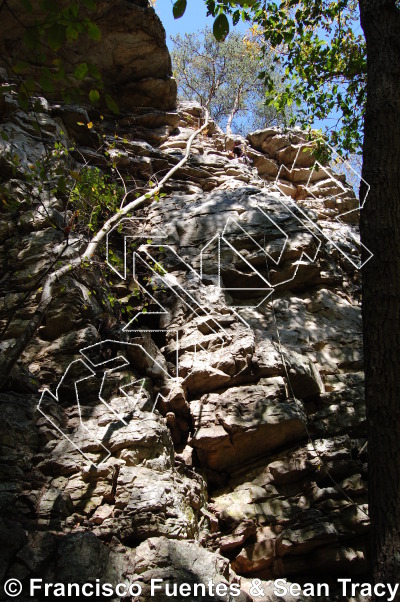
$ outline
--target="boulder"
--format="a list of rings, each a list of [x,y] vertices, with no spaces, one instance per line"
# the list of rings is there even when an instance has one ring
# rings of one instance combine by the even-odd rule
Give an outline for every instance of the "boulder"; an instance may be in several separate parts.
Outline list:
[[[171,595],[168,596],[165,588],[166,584],[178,586],[183,583],[188,584],[190,588],[191,598],[209,602],[217,601],[226,602],[230,599],[229,588],[236,584],[235,599],[241,602],[251,602],[252,598],[240,589],[240,581],[229,568],[229,561],[221,556],[206,550],[197,544],[191,544],[180,541],[173,541],[163,538],[151,538],[144,542],[136,549],[135,562],[135,572],[143,584],[144,599],[150,596],[150,584],[152,579],[161,579],[161,585],[157,594],[157,601],[166,602],[171,599]],[[213,589],[209,590],[211,582]]]
[[[213,393],[205,395],[197,402],[192,402],[191,409],[194,420],[194,433],[191,443],[195,448],[201,463],[215,470],[230,470],[244,463],[277,449],[288,443],[297,441],[305,436],[304,415],[298,405],[282,400],[283,381],[279,378],[272,378],[268,384],[237,387],[230,388],[227,393]]]

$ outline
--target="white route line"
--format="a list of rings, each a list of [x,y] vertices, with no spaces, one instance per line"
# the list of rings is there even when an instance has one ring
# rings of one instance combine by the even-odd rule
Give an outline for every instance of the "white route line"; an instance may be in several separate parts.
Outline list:
[[[147,237],[149,240],[150,236],[147,232],[142,232],[142,234],[130,235],[125,235],[123,241],[124,265],[124,270],[123,275],[110,261],[110,243],[109,239],[111,234],[120,227],[123,222],[133,223],[134,221],[145,222],[145,218],[129,217],[124,217],[112,228],[108,232],[106,236],[106,263],[122,280],[126,280],[127,274],[127,239],[138,239]],[[167,238],[166,234],[162,233],[151,234],[152,239],[156,238],[161,240]]]
[[[152,271],[175,295],[179,299],[193,312],[195,312],[198,317],[202,317],[203,314],[196,313],[201,311],[205,313],[207,317],[217,322],[224,335],[228,335],[224,328],[213,318],[208,309],[197,301],[197,299],[184,288],[172,274],[166,273],[165,275],[158,272],[148,263],[141,257],[139,257],[136,252],[136,259],[140,259],[150,271]],[[195,270],[186,264],[185,260],[181,260],[190,270],[200,282],[199,283],[200,287],[202,283],[199,276]],[[165,248],[168,248],[177,258],[181,258],[168,244]],[[150,260],[155,261],[145,248],[143,251]],[[215,334],[224,342],[224,340],[218,332],[212,329]],[[191,306],[185,298],[185,294],[193,304]]]
[[[103,361],[95,363],[87,356],[87,352],[92,349],[96,349],[105,343],[123,344],[140,348],[163,372],[169,376],[162,367],[140,344],[108,339],[102,341],[86,347],[79,351],[88,363],[81,359],[73,360],[66,369],[58,384],[54,395],[47,387],[43,390],[37,407],[38,411],[52,424],[61,435],[65,438],[92,464],[96,467],[111,456],[111,452],[102,442],[99,438],[94,435],[84,423],[82,419],[81,403],[79,398],[78,383],[96,376],[96,372],[92,368],[98,368],[117,361],[118,360],[124,360],[119,364],[110,369],[104,371],[98,395],[99,401],[125,426],[129,426],[129,423],[117,412],[112,407],[103,397],[102,393],[105,381],[108,375],[129,365],[129,361],[122,355]],[[59,402],[59,389],[73,364],[81,364],[91,373],[74,381],[74,387],[80,425],[103,449],[107,455],[96,464],[90,458],[54,421],[42,408],[44,398],[48,393],[55,401]],[[118,390],[129,400],[134,401],[133,412],[135,411],[137,403],[142,392],[145,381],[145,379],[139,379],[122,386]],[[126,393],[125,388],[132,386],[141,381],[141,386],[139,392],[132,396]]]
[[[354,240],[355,244],[363,248],[367,256],[364,261],[356,262],[314,221],[310,217],[290,196],[285,193],[284,188],[284,184],[280,184],[280,178],[283,171],[291,174],[295,168],[300,152],[304,149],[309,149],[314,145],[321,141],[336,155],[336,160],[339,160],[357,176],[366,186],[366,192],[364,197],[357,208],[344,212],[335,217],[335,221],[342,225],[346,225],[340,218],[344,216],[360,210],[364,207],[370,188],[369,184],[358,174],[348,162],[343,160],[334,148],[321,138],[313,142],[300,144],[291,168],[281,164],[273,186],[277,189],[284,199],[277,198],[277,200],[289,210],[288,204],[294,205],[297,211],[301,213],[305,221],[295,216],[308,230],[307,222],[311,223],[326,240],[331,244],[357,269],[361,269],[373,256],[372,252],[360,241],[356,237],[349,227],[349,236]],[[317,198],[310,189],[311,185],[315,185],[319,182],[311,183],[311,179],[315,170],[321,170],[325,172],[330,180],[344,192],[349,191],[346,187],[328,171],[332,172],[332,168],[327,168],[316,160],[313,165],[306,184],[304,187],[313,198],[317,200]],[[342,193],[330,196],[334,199]],[[326,179],[322,180],[326,183]]]
[[[230,217],[228,217],[227,221],[221,234],[221,238],[226,241],[227,232],[225,232],[230,222],[233,222],[250,239],[253,243],[257,247],[268,257],[276,264],[274,265],[279,265],[280,260],[281,260],[288,241],[288,235],[263,211],[258,205],[257,208],[281,233],[285,238],[281,251],[279,258],[276,260],[260,245],[257,242],[237,221]],[[268,282],[269,286],[272,285]]]
[[[151,299],[152,303],[159,307],[159,311],[139,312],[124,326],[123,331],[140,334],[158,332],[175,333],[176,377],[171,376],[156,359],[151,356],[141,344],[107,339],[81,349],[79,352],[90,365],[81,359],[72,361],[66,369],[57,386],[54,395],[47,387],[43,390],[37,409],[71,445],[81,453],[84,458],[93,464],[90,458],[41,408],[45,394],[49,394],[55,401],[59,402],[59,389],[73,364],[81,364],[91,373],[74,381],[74,386],[80,424],[107,454],[96,466],[110,457],[111,453],[97,437],[93,436],[83,422],[77,384],[96,375],[93,369],[105,366],[117,360],[122,360],[121,364],[109,369],[104,370],[98,398],[117,418],[125,426],[129,426],[125,419],[102,397],[103,387],[108,375],[120,369],[130,365],[125,356],[119,355],[113,358],[95,363],[88,357],[87,353],[107,343],[137,347],[158,367],[167,379],[179,381],[179,329],[131,329],[130,327],[140,315],[168,315],[168,311],[136,278],[137,262],[141,263],[175,295],[197,317],[206,317],[208,327],[221,341],[223,346],[231,340],[231,336],[211,314],[211,309],[196,298],[195,291],[207,291],[202,281],[205,276],[203,269],[204,254],[213,242],[217,242],[217,288],[223,291],[268,291],[267,295],[255,306],[227,306],[232,312],[247,328],[251,327],[236,310],[257,308],[270,297],[275,288],[294,280],[300,265],[304,264],[303,258],[314,264],[322,243],[321,239],[314,233],[309,224],[330,243],[357,269],[362,268],[373,255],[362,242],[357,241],[349,227],[349,233],[357,245],[363,248],[369,257],[359,265],[329,236],[284,191],[280,178],[283,171],[292,173],[296,166],[300,152],[305,148],[309,149],[317,142],[300,144],[291,168],[281,165],[273,186],[277,192],[269,193],[272,198],[280,203],[311,235],[318,243],[313,258],[304,250],[295,264],[294,276],[273,286],[227,239],[227,229],[232,223],[243,232],[262,253],[278,266],[283,257],[290,236],[262,209],[268,201],[263,192],[250,196],[255,200],[256,208],[285,238],[279,257],[276,261],[246,230],[237,220],[229,216],[222,231],[218,233],[200,250],[200,270],[199,274],[169,245],[165,245],[161,242],[168,236],[162,233],[125,235],[123,239],[124,264],[122,273],[110,262],[110,235],[125,222],[144,222],[145,218],[123,217],[106,235],[106,264],[124,281],[127,277],[127,239],[151,238],[151,244],[143,245],[132,254],[132,275],[141,293]],[[252,287],[228,288],[222,287],[221,270],[221,240],[253,271],[248,276],[254,275],[262,280],[268,286],[261,288]],[[196,289],[189,291],[150,254],[147,249],[161,245],[171,253],[193,278],[191,286],[196,282]],[[145,379],[138,379],[118,389],[128,400],[134,400],[134,411],[143,390]],[[323,170],[335,185],[347,192],[341,181],[332,176],[332,168],[328,170],[315,160],[305,186],[307,193],[317,199],[311,189],[311,180],[315,169]],[[342,160],[335,149],[323,141],[340,160],[348,166],[367,187],[365,197],[359,207],[343,213],[334,219],[343,225],[341,217],[362,209],[365,203],[370,187],[348,163]],[[193,373],[197,357],[197,350],[208,351],[199,342],[194,347],[194,358],[192,364],[192,370],[188,372],[183,382]],[[138,383],[142,383],[139,392],[132,396],[124,390]],[[159,400],[168,401],[170,394],[166,397],[158,393],[152,407],[153,413]],[[293,208],[302,215],[302,219],[291,209]],[[153,242],[154,238],[162,241],[156,245]],[[144,260],[144,254],[150,262]],[[212,327],[211,322],[215,325],[217,330]]]
[[[80,424],[83,429],[87,431],[90,436],[100,445],[107,454],[96,466],[110,457],[111,453],[97,437],[93,435],[83,422],[77,384],[96,375],[95,371],[81,359],[79,359],[71,362],[65,371],[57,386],[55,394],[46,388],[42,391],[42,394],[38,403],[37,409],[56,429],[66,440],[90,462],[93,463],[89,456],[87,456],[85,452],[54,422],[41,407],[46,394],[49,394],[55,401],[59,402],[59,389],[63,382],[69,370],[73,364],[80,364],[89,370],[90,374],[82,377],[74,381],[74,387],[78,411]],[[106,404],[115,415],[115,411]],[[102,386],[104,381],[103,377]]]
[[[264,296],[262,300],[255,306],[227,305],[241,322],[248,328],[250,329],[250,324],[235,310],[240,309],[253,309],[259,307],[272,294],[273,290],[272,285],[245,259],[243,255],[232,246],[230,242],[225,239],[222,235],[218,233],[204,246],[202,248],[200,252],[200,278],[202,279],[206,276],[203,272],[203,252],[210,246],[212,242],[217,241],[217,274],[217,287],[222,291],[237,291],[268,291],[268,294]],[[254,275],[261,278],[268,286],[263,288],[259,287],[239,287],[235,288],[222,286],[221,271],[221,240],[230,247],[232,251],[252,269]],[[240,225],[239,227],[253,240]],[[264,250],[254,241],[257,246],[264,252]],[[249,276],[252,274],[246,274]],[[226,228],[226,223],[224,229]]]

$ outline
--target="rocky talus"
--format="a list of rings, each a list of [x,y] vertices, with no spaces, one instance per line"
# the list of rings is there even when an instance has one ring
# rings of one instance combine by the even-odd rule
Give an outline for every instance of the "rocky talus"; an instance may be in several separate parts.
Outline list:
[[[40,577],[49,582],[141,583],[142,593],[135,600],[151,600],[151,579],[174,583],[238,584],[239,600],[280,600],[273,592],[273,580],[281,576],[296,582],[332,581],[337,577],[358,576],[366,572],[365,547],[368,528],[359,271],[359,252],[356,244],[358,203],[344,179],[325,166],[318,168],[300,131],[260,130],[241,140],[242,158],[231,158],[235,142],[210,121],[208,129],[195,139],[188,162],[165,184],[163,197],[149,201],[115,228],[90,265],[83,265],[57,282],[53,301],[42,323],[13,370],[1,395],[0,535],[2,580]],[[43,161],[58,140],[71,150],[66,160],[73,174],[93,165],[125,182],[130,200],[156,182],[182,158],[188,138],[203,121],[202,109],[191,102],[174,109],[135,107],[116,118],[80,107],[39,99],[40,112],[23,112],[9,91],[3,94],[0,106],[3,132],[0,154],[3,201],[0,234],[2,355],[21,337],[38,302],[45,273],[85,249],[85,231],[75,216],[68,195],[26,176],[35,161]],[[229,600],[223,589],[175,600]],[[259,597],[250,594],[253,579],[258,577],[266,595]],[[156,600],[172,599],[159,591]],[[96,124],[91,130],[77,122]],[[41,139],[33,123],[40,123]]]

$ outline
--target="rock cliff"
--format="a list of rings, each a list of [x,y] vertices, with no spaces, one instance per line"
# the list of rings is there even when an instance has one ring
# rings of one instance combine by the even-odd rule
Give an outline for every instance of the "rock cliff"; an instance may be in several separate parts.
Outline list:
[[[151,579],[164,579],[164,583],[221,584],[221,589],[182,599],[228,600],[227,588],[237,585],[238,600],[276,600],[271,580],[278,577],[310,582],[364,574],[367,530],[366,466],[357,218],[358,202],[344,178],[325,165],[318,167],[301,132],[264,129],[241,139],[242,158],[230,158],[234,142],[212,122],[195,140],[187,163],[165,184],[163,197],[149,202],[115,228],[93,262],[70,273],[57,284],[52,304],[1,393],[1,579],[41,577],[47,582],[139,583],[142,592],[132,599],[151,600]],[[0,153],[3,201],[0,236],[2,354],[22,335],[37,303],[44,274],[83,250],[84,236],[68,195],[27,176],[32,165],[43,160],[59,140],[69,150],[67,168],[75,174],[92,165],[124,182],[132,197],[148,189],[182,158],[188,139],[203,121],[202,109],[192,103],[175,104],[156,87],[146,96],[148,78],[158,78],[171,91],[169,58],[164,53],[155,72],[143,71],[121,106],[126,109],[118,119],[86,108],[39,99],[40,112],[22,112],[10,91],[2,94],[1,111],[3,138]],[[150,34],[163,30],[151,10],[134,1],[126,23],[145,13]],[[252,597],[252,578],[259,578],[266,595]],[[132,32],[132,51],[143,38]],[[157,600],[171,599],[165,592],[157,592]],[[121,36],[121,54],[130,53]],[[32,124],[40,122],[41,142]]]
[[[42,76],[41,63],[55,59],[62,62],[66,77],[70,78],[68,82],[71,87],[86,93],[92,88],[97,88],[99,84],[96,74],[101,73],[103,93],[111,94],[122,110],[132,107],[150,107],[169,110],[176,106],[176,83],[172,77],[171,62],[165,39],[165,31],[153,8],[149,7],[147,0],[113,0],[113,2],[102,0],[95,3],[95,10],[90,12],[90,19],[98,29],[98,33],[94,37],[79,35],[77,30],[73,36],[67,34],[67,41],[56,53],[45,44],[40,46],[40,52],[27,48],[25,31],[34,25],[42,9],[44,18],[49,4],[34,0],[30,3],[34,10],[23,10],[20,0],[8,0],[1,12],[0,33],[0,65],[11,72],[14,65],[22,63],[28,67],[24,72],[38,81]],[[88,64],[98,71],[89,72],[84,80],[76,78],[75,67],[83,63]],[[84,3],[81,3],[81,20],[85,17]],[[56,89],[52,95],[59,98],[56,82],[51,82]],[[39,53],[44,53],[44,59],[38,60]],[[101,35],[101,49],[97,40]],[[68,2],[57,4],[69,6]],[[65,33],[60,32],[61,39]]]

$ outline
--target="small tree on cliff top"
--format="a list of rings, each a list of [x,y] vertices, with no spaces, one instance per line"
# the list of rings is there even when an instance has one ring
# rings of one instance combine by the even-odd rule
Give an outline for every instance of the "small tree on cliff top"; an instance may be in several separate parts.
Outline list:
[[[265,107],[265,88],[258,75],[261,70],[270,71],[271,59],[267,54],[260,63],[261,45],[257,38],[252,35],[251,31],[245,36],[235,31],[229,34],[224,42],[218,42],[210,29],[206,28],[199,32],[173,37],[174,47],[172,54],[174,74],[178,84],[178,93],[182,99],[198,101],[209,110],[212,118],[229,134],[233,131],[239,132],[243,129],[247,130],[282,123],[285,115],[284,111],[278,111],[273,107]]]

